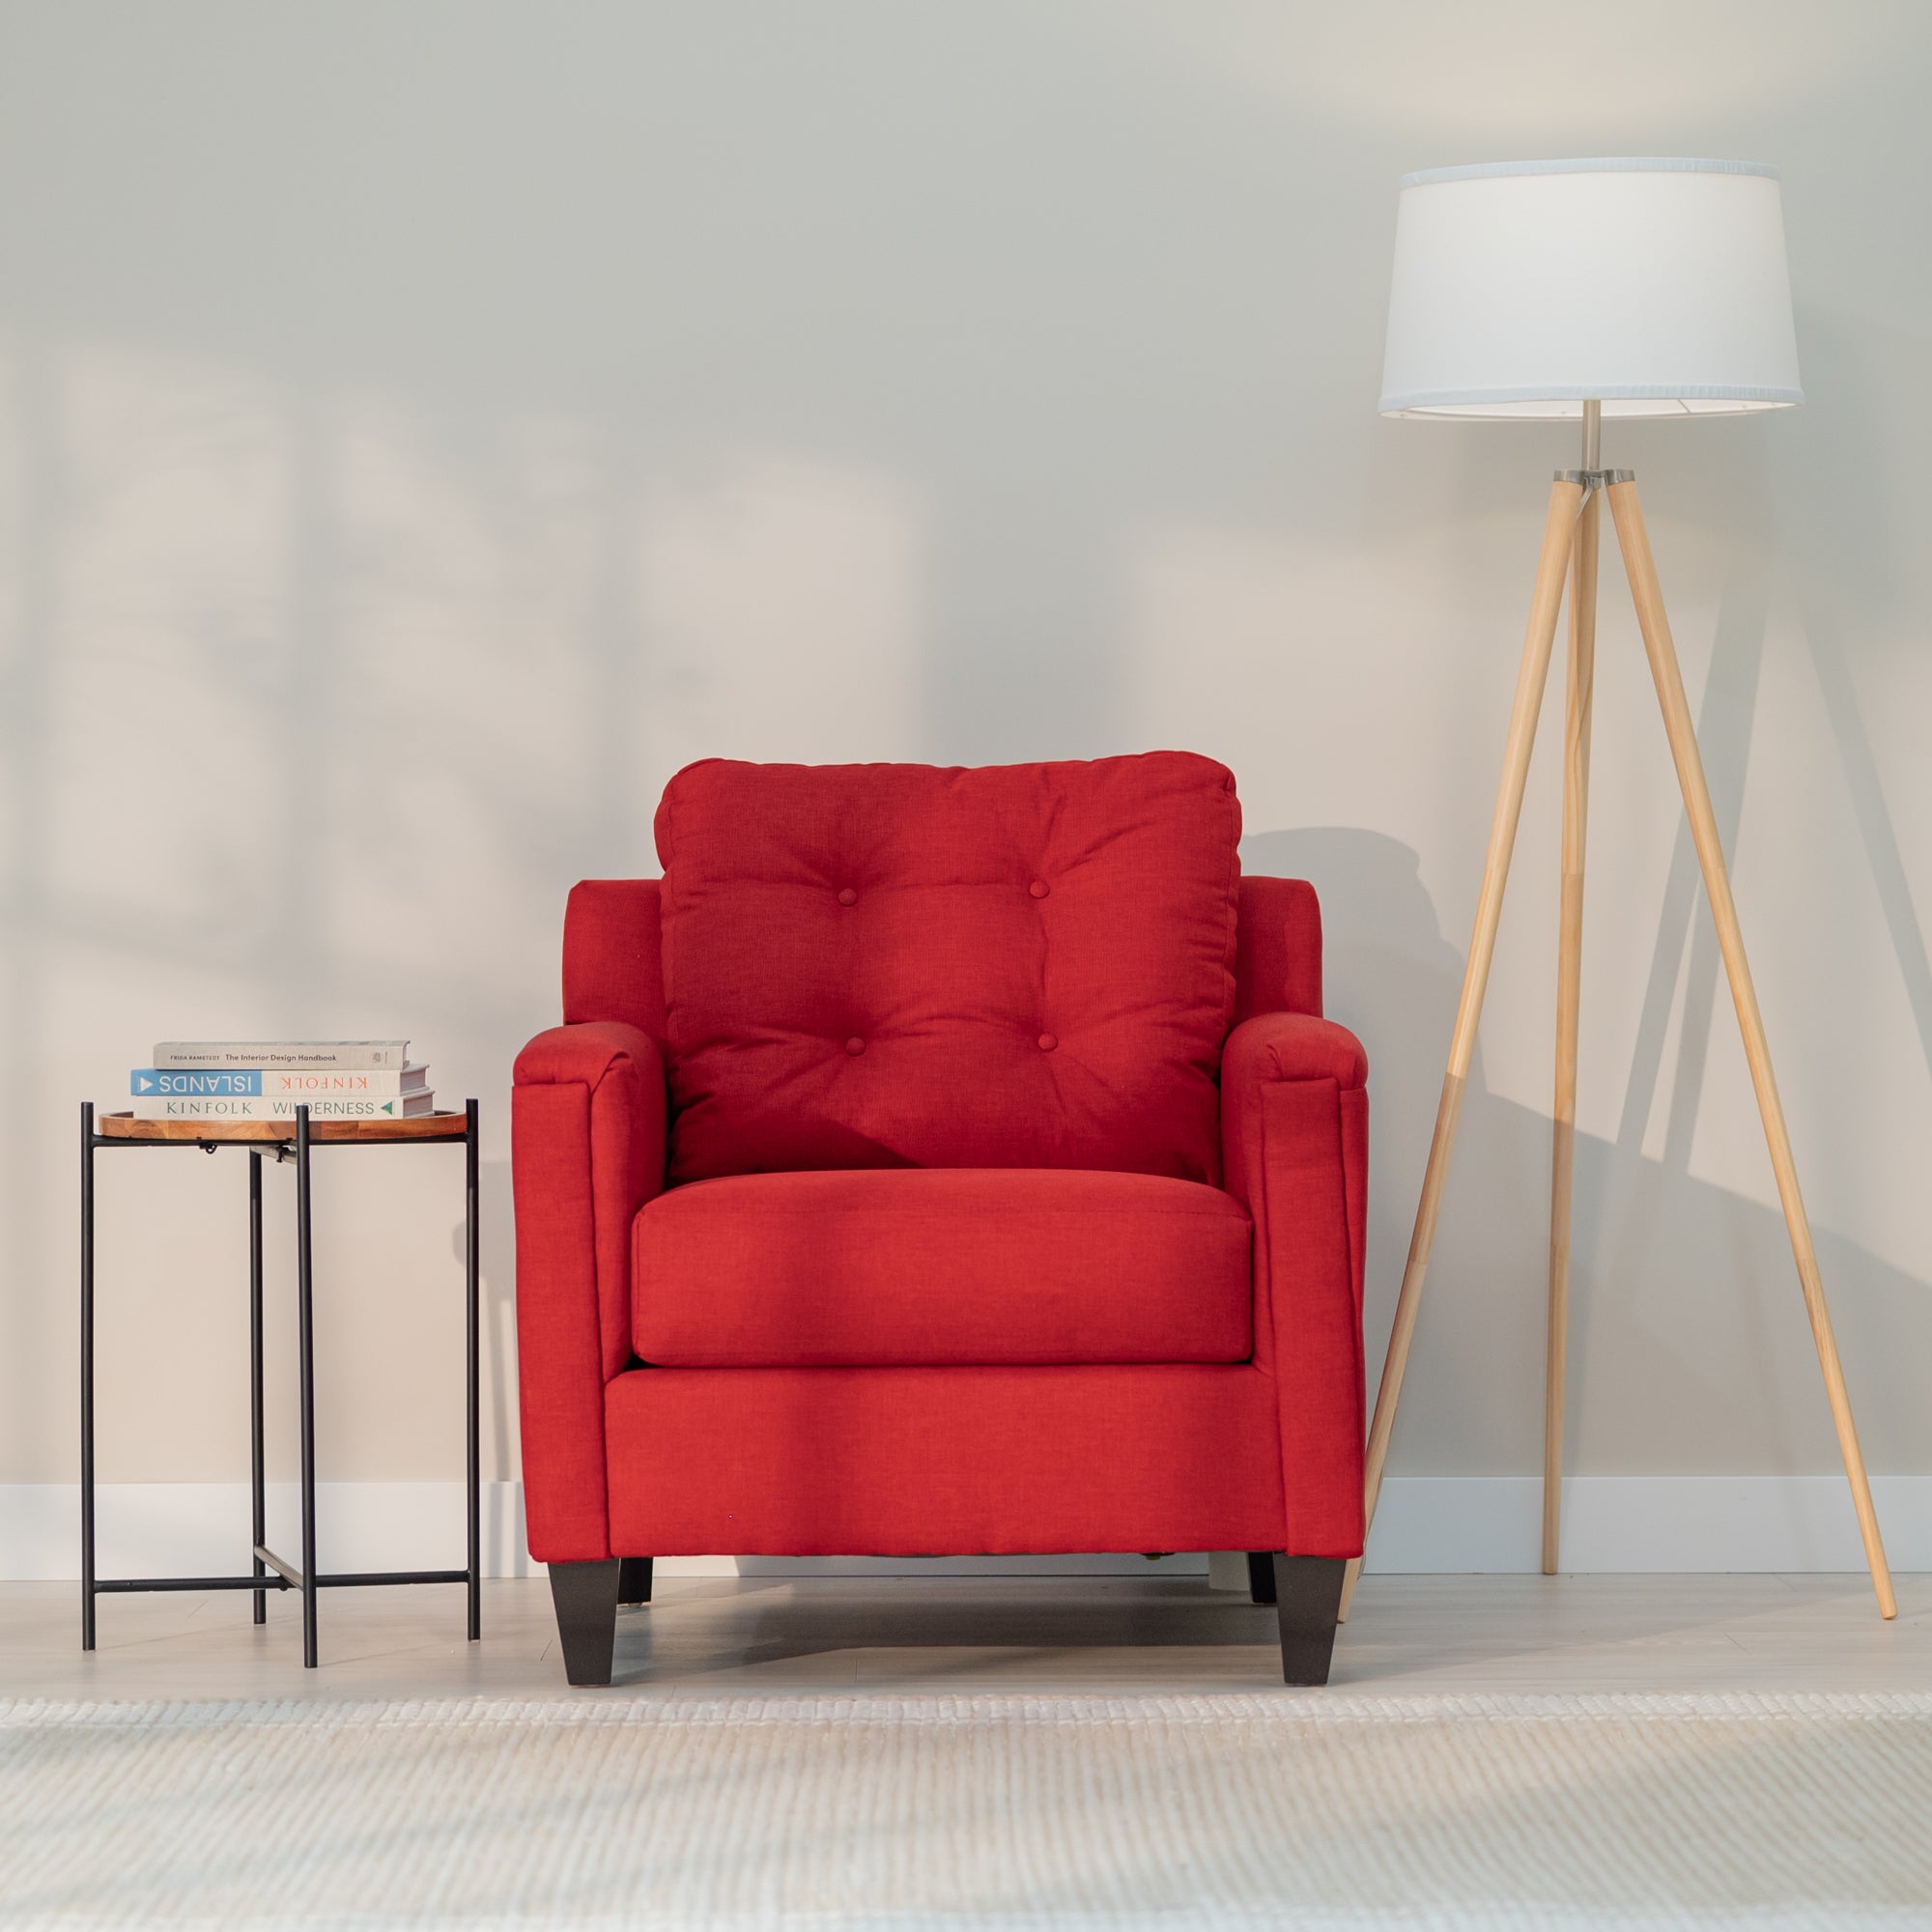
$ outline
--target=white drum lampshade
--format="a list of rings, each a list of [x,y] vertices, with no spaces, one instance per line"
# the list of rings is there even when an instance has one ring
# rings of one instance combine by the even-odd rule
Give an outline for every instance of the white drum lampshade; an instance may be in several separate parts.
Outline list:
[[[1605,158],[1486,164],[1412,173],[1402,180],[1380,409],[1383,414],[1480,418],[1577,418],[1586,400],[1601,400],[1605,418],[1748,412],[1802,403],[1777,178],[1774,170],[1747,163],[1694,159]]]

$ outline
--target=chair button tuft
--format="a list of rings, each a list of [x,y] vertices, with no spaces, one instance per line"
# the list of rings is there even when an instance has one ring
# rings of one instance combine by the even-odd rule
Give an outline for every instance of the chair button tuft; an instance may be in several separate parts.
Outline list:
[[[863,1038],[855,1036],[846,1039],[844,1047],[847,1054],[856,1057],[864,1052],[866,1043]]]
[[[849,907],[856,904],[858,896],[856,890],[849,886],[840,890],[838,895],[838,900],[841,905]]]
[[[1058,1044],[1057,1037],[1050,1033],[1043,1033],[1038,1037],[1037,1045],[1042,1052],[1049,1052],[1055,1050]]]
[[[1036,899],[1042,899],[1048,895],[1050,889],[1046,881],[1041,878],[1036,877],[1031,883],[1028,890],[1031,895]]]

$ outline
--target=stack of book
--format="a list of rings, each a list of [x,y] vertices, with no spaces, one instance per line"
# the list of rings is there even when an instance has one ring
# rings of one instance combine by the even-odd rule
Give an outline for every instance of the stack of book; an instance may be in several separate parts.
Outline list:
[[[406,1039],[378,1041],[161,1042],[154,1048],[153,1065],[131,1070],[132,1115],[139,1120],[293,1121],[298,1107],[306,1104],[312,1121],[412,1117],[435,1111],[426,1066],[409,1062]]]

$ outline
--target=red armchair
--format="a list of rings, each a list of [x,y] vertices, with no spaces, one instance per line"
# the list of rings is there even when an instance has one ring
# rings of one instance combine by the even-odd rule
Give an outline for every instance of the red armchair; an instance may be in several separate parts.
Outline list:
[[[1362,1264],[1367,1163],[1366,1060],[1351,1035],[1321,1017],[1320,911],[1307,884],[1238,875],[1239,812],[1230,773],[1189,753],[976,770],[696,764],[671,780],[655,823],[663,881],[585,881],[571,893],[564,938],[564,1025],[538,1036],[517,1059],[513,1117],[523,1446],[529,1548],[549,1569],[570,1682],[610,1682],[617,1603],[648,1600],[650,1559],[663,1554],[987,1553],[1245,1548],[1258,1600],[1277,1602],[1287,1682],[1325,1683],[1344,1564],[1362,1548]]]

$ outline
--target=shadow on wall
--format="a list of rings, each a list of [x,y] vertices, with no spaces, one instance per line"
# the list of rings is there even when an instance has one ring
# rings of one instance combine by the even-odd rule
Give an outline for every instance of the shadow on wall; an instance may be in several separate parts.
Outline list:
[[[1578,1133],[1573,1252],[1568,1466],[1597,1474],[1688,1473],[1687,1457],[1701,1452],[1700,1472],[1809,1473],[1837,1467],[1835,1448],[1780,1213],[1688,1173],[1689,1135],[1671,1131],[1661,1158],[1641,1151],[1650,1098],[1636,1085],[1657,1079],[1685,928],[1667,907],[1659,928],[1657,972],[1667,997],[1647,1004],[1624,1127],[1615,1141]],[[1550,1118],[1487,1091],[1478,1044],[1389,1466],[1404,1474],[1403,1437],[1434,1444],[1429,1474],[1529,1473],[1540,1467],[1547,1282]],[[1245,870],[1312,880],[1323,906],[1326,1013],[1363,1038],[1371,1068],[1371,1183],[1366,1321],[1371,1396],[1392,1321],[1463,974],[1463,954],[1443,936],[1413,849],[1372,830],[1327,828],[1257,833],[1243,842]],[[1875,1470],[1910,1465],[1920,1365],[1932,1355],[1932,1302],[1921,1284],[1852,1241],[1813,1229],[1868,1460]],[[1680,1050],[1675,1118],[1693,1105],[1702,1068],[1688,1040]]]
[[[1868,640],[1902,620],[1908,635],[1922,631],[1928,587],[1926,546],[1904,526],[1908,515],[1894,490],[1817,493],[1787,508],[1780,521],[1791,532],[1797,566],[1793,574],[1810,658],[1862,846],[1928,1071],[1932,1071],[1932,958],[1858,689],[1874,671]],[[1804,342],[1807,394],[1813,405],[1796,417],[1799,464],[1820,476],[1856,474],[1891,421],[1922,418],[1932,406],[1932,384],[1920,335],[1805,304],[1799,315]]]
[[[1644,980],[1614,1139],[1578,1132],[1573,1244],[1569,1466],[1601,1473],[1832,1470],[1838,1462],[1766,1155],[1762,1202],[1695,1178],[1690,1165],[1714,1032],[1736,1026],[1688,824],[1680,812],[1647,960],[1619,949]],[[1549,1170],[1549,1116],[1487,1092],[1479,1041],[1404,1400],[1406,1428],[1440,1450],[1433,1468],[1525,1472],[1540,1465]],[[1362,1034],[1371,1061],[1373,1164],[1368,1322],[1373,1364],[1378,1367],[1403,1269],[1466,954],[1442,934],[1413,850],[1376,832],[1335,829],[1251,836],[1243,849],[1248,869],[1308,875],[1323,898],[1329,1014]],[[1813,1223],[1828,1293],[1868,1460],[1874,1470],[1918,1466],[1924,1448],[1912,1365],[1932,1349],[1932,1299],[1920,1280]],[[1722,844],[1736,854],[1760,702],[1770,612],[1772,560],[1752,542],[1733,542],[1695,724]],[[1920,1042],[1932,1065],[1932,971],[1859,699],[1836,630],[1807,609],[1804,628],[1837,757]],[[1727,479],[1719,451],[1686,440],[1677,454],[1690,498],[1743,533],[1767,520],[1764,478]],[[1598,801],[1613,805],[1632,748],[1605,738],[1600,702]],[[1803,1174],[1844,1161],[1847,1151],[1793,1122]],[[1602,594],[1608,611],[1627,596],[1608,533]],[[1645,677],[1639,714],[1622,724],[1662,736]],[[1503,1391],[1501,1402],[1461,1409],[1455,1390]],[[1586,913],[1584,1027],[1590,1026],[1591,918]],[[1873,614],[1855,595],[1833,607],[1855,623]],[[1492,980],[1486,1023],[1511,1026]],[[1613,832],[1600,812],[1591,825],[1597,851]],[[1843,567],[1819,557],[1818,581],[1835,583]],[[1746,909],[1747,934],[1776,925]],[[1643,1151],[1654,1118],[1662,1125],[1652,1156]],[[1545,770],[1559,740],[1546,724]]]

